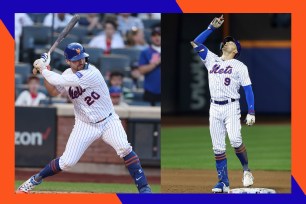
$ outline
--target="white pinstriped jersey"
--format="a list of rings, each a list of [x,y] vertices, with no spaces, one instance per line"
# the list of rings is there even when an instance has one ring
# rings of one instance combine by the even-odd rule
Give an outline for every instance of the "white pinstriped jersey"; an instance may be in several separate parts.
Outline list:
[[[86,64],[84,69],[75,73],[76,77],[71,77],[72,80],[76,80],[80,87],[61,87],[57,86],[57,89],[61,92],[65,90],[74,105],[74,111],[77,119],[86,122],[95,123],[109,116],[110,113],[115,114],[107,85],[102,75],[99,70],[92,65],[90,63],[87,67]],[[74,74],[70,67],[64,71],[62,75],[69,75]]]
[[[205,60],[201,59],[205,65],[208,71],[209,77],[209,87],[212,100],[218,100],[220,101],[230,99],[228,98],[239,99],[240,97],[239,90],[240,86],[244,86],[251,85],[251,81],[249,77],[247,66],[241,62],[235,59],[228,60],[224,61],[219,57],[210,51],[209,49]]]

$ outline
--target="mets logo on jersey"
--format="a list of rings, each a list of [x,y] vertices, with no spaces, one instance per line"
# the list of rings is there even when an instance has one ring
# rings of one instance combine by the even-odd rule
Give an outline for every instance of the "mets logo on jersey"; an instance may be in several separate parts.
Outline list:
[[[68,93],[71,99],[75,99],[79,97],[83,93],[87,90],[85,89],[80,88],[82,87],[73,87],[75,88],[69,87]]]
[[[220,65],[216,64],[215,64],[212,69],[211,69],[209,73],[212,74],[231,74],[232,72],[232,68],[231,66],[227,66],[224,70],[224,68],[220,68]]]
[[[82,51],[78,48],[77,50],[76,48],[76,53],[79,55],[81,52]]]

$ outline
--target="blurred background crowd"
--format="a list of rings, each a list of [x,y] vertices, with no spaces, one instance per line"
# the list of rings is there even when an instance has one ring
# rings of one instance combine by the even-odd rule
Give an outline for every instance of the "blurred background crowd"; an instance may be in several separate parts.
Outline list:
[[[54,72],[62,73],[67,67],[63,53],[65,48],[69,43],[78,42],[84,46],[86,52],[90,55],[89,62],[97,67],[101,72],[109,86],[110,94],[114,105],[126,106],[130,105],[153,106],[160,106],[161,87],[160,83],[161,59],[161,31],[160,27],[161,17],[160,13],[143,13],[139,14],[125,13],[107,13],[103,14],[97,13],[88,13],[86,14],[80,14],[80,20],[67,37],[63,40],[55,51],[51,54],[51,67]],[[43,85],[43,80],[42,75],[32,76],[32,62],[49,49],[59,34],[69,22],[74,14],[66,13],[15,13],[15,89],[16,105],[30,106],[45,105],[56,103],[69,103],[68,97],[64,95],[53,98],[49,96]]]

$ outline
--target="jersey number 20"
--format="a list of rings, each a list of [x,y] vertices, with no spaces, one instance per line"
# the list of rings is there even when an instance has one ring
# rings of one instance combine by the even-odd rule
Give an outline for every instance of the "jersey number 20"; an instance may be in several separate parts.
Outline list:
[[[226,86],[230,85],[231,79],[229,78],[225,78],[224,83]]]
[[[92,93],[91,91],[91,96],[84,97],[86,98],[84,99],[89,106],[93,104],[95,101],[96,100],[100,98],[100,95],[97,93],[93,91]]]

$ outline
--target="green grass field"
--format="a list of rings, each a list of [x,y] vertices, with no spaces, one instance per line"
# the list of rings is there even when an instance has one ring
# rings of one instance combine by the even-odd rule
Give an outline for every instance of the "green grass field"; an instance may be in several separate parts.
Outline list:
[[[91,193],[89,192],[100,193],[115,193],[113,192],[120,193],[138,193],[138,192],[135,185],[131,184],[116,184],[94,183],[80,183],[72,182],[51,182],[45,181],[40,185],[35,188],[35,191],[47,191],[68,192],[86,192]],[[154,193],[159,193],[160,191],[160,185],[150,185]],[[16,189],[25,181],[16,181],[15,184],[15,189]]]
[[[215,165],[208,125],[205,127],[163,127],[161,133],[162,137],[161,162],[162,168],[191,169],[215,169]],[[242,129],[243,141],[247,148],[249,160],[249,167],[253,170],[291,170],[291,128],[289,124],[287,125],[256,125],[251,127],[243,126]],[[241,169],[241,165],[227,139],[227,151],[228,165],[229,169]]]

